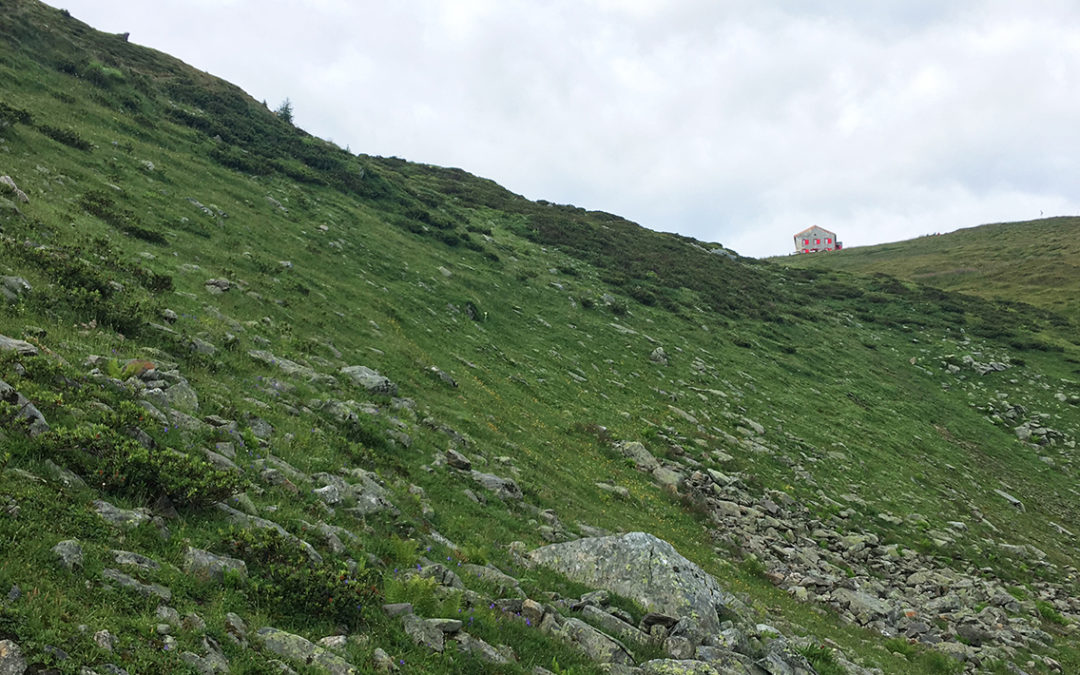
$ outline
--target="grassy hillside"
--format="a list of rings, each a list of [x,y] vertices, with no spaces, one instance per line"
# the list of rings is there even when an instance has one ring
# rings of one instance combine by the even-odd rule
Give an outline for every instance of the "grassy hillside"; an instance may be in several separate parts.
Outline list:
[[[836,269],[866,274],[881,273],[948,290],[977,295],[989,299],[998,298],[1027,303],[1066,315],[1075,320],[1080,314],[1080,217],[1057,217],[1024,222],[992,224],[958,230],[944,235],[928,236],[901,242],[847,249],[834,256],[795,256],[779,260],[785,265],[817,269]]]
[[[277,629],[318,641],[363,672],[396,665],[404,672],[604,672],[564,630],[539,629],[521,603],[526,596],[557,626],[584,615],[579,598],[593,589],[523,559],[522,550],[603,533],[646,531],[672,544],[739,599],[724,651],[761,668],[782,643],[818,673],[896,673],[1080,669],[1076,439],[1080,433],[1080,346],[1070,314],[1027,304],[961,295],[889,277],[781,267],[740,257],[722,246],[651,231],[613,215],[525,199],[464,171],[350,153],[294,127],[227,83],[34,1],[8,1],[0,28],[0,170],[16,187],[0,187],[0,275],[11,299],[0,306],[0,429],[0,639],[17,642],[30,665],[62,672],[265,672],[282,660],[299,673],[336,671],[277,651],[259,630]],[[438,652],[414,641],[382,605],[410,601],[419,617],[462,619],[469,636],[502,648],[501,665],[457,639]],[[247,566],[202,579],[191,549],[242,560]],[[677,643],[654,640],[632,649],[637,664],[676,653]],[[616,595],[603,605],[638,624],[647,608]],[[78,541],[82,561],[61,555],[70,541]],[[456,570],[465,589],[451,587],[443,568]]]

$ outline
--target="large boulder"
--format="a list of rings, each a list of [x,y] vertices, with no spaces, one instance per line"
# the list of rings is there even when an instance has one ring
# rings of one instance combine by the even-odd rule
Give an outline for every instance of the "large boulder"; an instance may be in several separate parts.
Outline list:
[[[722,589],[713,577],[678,553],[672,545],[648,533],[632,532],[623,535],[585,538],[538,548],[528,554],[533,562],[557,571],[578,582],[620,594],[634,600],[647,610],[677,617],[693,618],[705,635],[717,633],[720,627],[719,612],[735,600]]]

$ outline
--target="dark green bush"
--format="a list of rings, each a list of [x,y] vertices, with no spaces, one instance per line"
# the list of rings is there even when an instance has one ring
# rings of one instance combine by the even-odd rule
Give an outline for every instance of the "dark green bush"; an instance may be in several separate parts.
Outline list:
[[[38,131],[56,141],[73,148],[85,151],[89,151],[93,149],[93,144],[80,136],[78,133],[73,130],[60,128],[45,124],[38,124],[36,127]]]
[[[205,460],[167,448],[148,449],[112,425],[92,424],[71,429],[57,428],[38,437],[43,450],[56,457],[58,462],[81,475],[92,485],[106,492],[149,502],[164,494],[176,505],[198,508],[226,499],[242,488],[242,481],[236,474],[215,467]],[[137,411],[126,410],[116,414],[116,422],[138,415]]]
[[[32,117],[30,113],[24,110],[10,106],[0,101],[0,123],[13,124],[17,123],[27,125],[32,124]]]
[[[352,574],[341,563],[314,562],[297,542],[276,531],[267,529],[242,529],[234,527],[227,531],[220,547],[228,555],[240,558],[248,565],[249,585],[259,604],[292,617],[300,624],[309,623],[312,617],[331,621],[352,629],[365,623],[365,615],[379,596],[375,575],[362,567]]]

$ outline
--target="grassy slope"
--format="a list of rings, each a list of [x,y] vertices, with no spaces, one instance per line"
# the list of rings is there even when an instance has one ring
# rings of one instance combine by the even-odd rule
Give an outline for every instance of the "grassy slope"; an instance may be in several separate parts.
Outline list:
[[[758,486],[785,491],[829,521],[841,510],[825,496],[855,495],[859,524],[907,546],[923,545],[926,531],[980,510],[1016,543],[1033,543],[1063,566],[1080,553],[1047,524],[1048,519],[1080,532],[1072,454],[1057,451],[1053,468],[984,419],[983,407],[998,393],[1053,416],[1055,425],[1077,435],[1076,409],[1054,398],[1079,366],[1070,324],[1028,308],[957,297],[888,280],[784,270],[711,253],[680,237],[653,233],[610,215],[527,201],[463,172],[349,154],[291,128],[237,90],[157,53],[102,35],[39,5],[19,1],[2,27],[4,104],[33,115],[0,131],[5,169],[32,198],[20,216],[5,210],[3,273],[25,276],[36,290],[28,301],[2,310],[3,335],[32,335],[72,365],[64,375],[79,382],[90,353],[176,362],[200,395],[200,412],[243,421],[256,414],[276,426],[271,451],[310,473],[357,465],[380,471],[404,515],[373,523],[360,548],[383,561],[374,580],[384,592],[396,592],[390,569],[416,560],[409,543],[434,529],[465,547],[466,557],[508,565],[507,543],[542,544],[530,513],[469,502],[461,491],[472,484],[421,468],[446,447],[445,435],[402,414],[414,444],[408,448],[383,444],[393,422],[384,414],[353,433],[305,406],[314,398],[363,398],[355,389],[304,384],[283,394],[264,383],[280,374],[246,356],[261,347],[329,373],[346,364],[364,363],[392,377],[420,414],[469,436],[468,453],[487,470],[506,474],[505,456],[518,468],[527,503],[554,509],[563,521],[620,530],[643,529],[663,537],[790,630],[832,640],[888,673],[920,669],[877,647],[875,637],[791,600],[709,541],[704,523],[611,451],[608,439],[644,440],[656,454],[682,452],[726,472],[741,471]],[[97,527],[86,506],[96,493],[25,483],[9,470],[0,480],[0,491],[22,503],[21,518],[0,523],[9,551],[0,565],[0,588],[16,582],[36,600],[4,609],[0,632],[15,635],[33,653],[56,643],[91,663],[106,659],[76,627],[81,622],[136,636],[154,624],[152,604],[121,599],[55,570],[48,548],[73,535],[91,543],[86,578],[93,578],[109,548],[132,548],[178,564],[184,539],[208,549],[220,544],[228,530],[213,510],[184,508],[169,543],[143,531],[120,541]],[[191,587],[179,575],[165,574],[181,611],[196,609],[216,626],[225,611],[317,637],[332,631],[334,620],[321,615],[288,616],[235,587],[221,592]],[[43,376],[19,377],[9,358],[0,376],[33,398],[55,428],[77,429],[96,418],[95,400],[114,406],[123,397]],[[377,644],[432,672],[463,669],[411,646],[374,611],[365,617],[372,645],[351,647],[350,659],[363,664]],[[514,644],[526,663],[583,663],[550,641],[494,623],[483,637]],[[939,367],[943,356],[956,353],[1024,361],[1010,374],[957,382]],[[279,522],[329,518],[310,498],[273,487],[252,495],[259,507],[278,506]],[[762,423],[779,453],[753,454],[724,444],[722,432],[735,434],[743,416]],[[992,534],[975,523],[972,535],[940,556],[960,569],[989,562],[978,538]],[[75,268],[89,281],[120,281],[125,289],[86,300],[61,285],[57,273]],[[11,440],[11,467],[46,474],[45,459],[66,463],[38,444]],[[129,667],[168,659],[153,640],[128,637],[124,651]],[[145,425],[158,443],[183,450],[213,441]],[[1006,560],[991,563],[1018,587],[1035,582],[1040,571]],[[228,332],[238,335],[237,347],[207,357],[187,352],[191,336],[226,345]],[[227,277],[248,290],[210,297],[202,285],[208,277]],[[165,306],[180,314],[172,336],[146,326]],[[23,253],[26,240],[69,254],[60,264]],[[1030,509],[1019,517],[991,492],[998,486],[1026,500]],[[119,489],[105,496],[128,507],[146,503],[146,492]],[[423,486],[436,515],[426,517],[405,489]],[[631,498],[618,500],[594,488],[598,479],[626,486]],[[460,387],[450,389],[430,374],[432,364],[453,375]],[[646,358],[658,344],[673,357],[668,368]],[[923,515],[893,527],[876,514]],[[42,131],[49,127],[73,132],[65,145]],[[833,355],[825,376],[812,364],[826,351]],[[719,447],[735,457],[719,465],[709,453]],[[701,424],[687,422],[671,405],[693,414]],[[151,280],[169,277],[172,290]]]
[[[1024,222],[991,224],[962,229],[944,235],[928,236],[901,242],[854,248],[829,256],[795,256],[777,260],[786,265],[819,269],[839,269],[861,273],[879,272],[949,290],[978,295],[985,298],[1002,298],[1028,303],[1077,318],[1080,313],[1080,217],[1058,217]]]

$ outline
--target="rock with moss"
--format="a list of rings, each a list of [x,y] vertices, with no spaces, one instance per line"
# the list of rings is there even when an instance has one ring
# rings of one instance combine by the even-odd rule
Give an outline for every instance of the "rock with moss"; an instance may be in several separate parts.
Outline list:
[[[647,610],[695,620],[706,636],[720,631],[719,613],[735,600],[722,589],[713,577],[677,552],[670,544],[648,533],[633,532],[617,536],[593,537],[541,547],[528,554],[533,562],[561,573],[575,581],[623,595],[634,600]]]
[[[227,573],[235,574],[242,578],[247,576],[247,569],[245,561],[225,556],[219,556],[204,550],[189,547],[185,550],[182,567],[185,573],[200,581],[222,584]]]
[[[266,650],[291,661],[303,664],[316,671],[337,675],[354,675],[359,672],[357,668],[340,657],[302,637],[276,628],[267,626],[258,630],[254,636]]]
[[[27,663],[18,644],[11,640],[0,640],[0,675],[21,675],[27,670]]]

